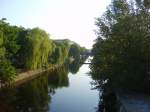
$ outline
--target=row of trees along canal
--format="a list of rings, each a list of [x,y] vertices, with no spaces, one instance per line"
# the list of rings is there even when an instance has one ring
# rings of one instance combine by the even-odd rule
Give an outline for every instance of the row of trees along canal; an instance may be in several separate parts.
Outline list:
[[[96,31],[97,37],[92,51],[94,56],[92,62],[91,67],[92,77],[97,81],[96,83],[102,87],[104,92],[111,93],[111,90],[116,92],[120,91],[127,91],[150,92],[150,50],[150,2],[147,0],[112,0],[111,4],[107,8],[106,12],[100,17],[96,19],[96,25],[98,28]],[[114,110],[107,110],[108,112],[112,112]],[[103,83],[107,80],[107,84]],[[110,103],[109,107],[112,104]],[[108,89],[109,86],[109,91]]]
[[[20,71],[25,70],[33,70],[50,67],[53,64],[62,64],[68,61],[73,60],[79,60],[80,58],[80,54],[85,54],[88,50],[85,48],[80,46],[76,43],[66,39],[62,40],[54,40],[50,39],[50,35],[48,34],[43,30],[39,28],[27,29],[23,27],[13,26],[8,23],[7,23],[5,18],[3,18],[0,22],[0,82],[3,83],[10,81],[12,81]]]

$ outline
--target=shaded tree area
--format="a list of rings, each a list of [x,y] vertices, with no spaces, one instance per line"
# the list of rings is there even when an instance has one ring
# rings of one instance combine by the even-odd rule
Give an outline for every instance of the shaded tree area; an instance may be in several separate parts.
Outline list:
[[[149,5],[146,2],[146,0],[134,0],[130,1],[124,0],[113,0],[112,2],[107,9],[107,11],[100,17],[96,19],[96,24],[98,28],[96,32],[97,36],[92,52],[94,56],[91,67],[92,73],[93,78],[97,80],[106,80],[110,81],[114,88],[118,90],[118,89],[138,91],[145,92],[150,92],[149,90],[150,84],[150,73],[149,69],[150,65],[150,19]]]

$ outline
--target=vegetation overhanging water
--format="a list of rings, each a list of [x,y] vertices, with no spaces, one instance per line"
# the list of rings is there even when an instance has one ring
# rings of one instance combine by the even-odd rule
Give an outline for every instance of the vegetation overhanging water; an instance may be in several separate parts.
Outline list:
[[[82,65],[81,63],[75,62],[68,65],[69,64],[67,64],[53,71],[48,71],[42,74],[38,77],[17,87],[13,87],[13,86],[1,89],[0,94],[0,110],[4,112],[32,112],[78,112],[96,112],[96,108],[98,107],[99,92],[96,90],[92,90],[92,87],[90,83],[92,82],[92,81],[91,77],[87,74],[90,70],[88,66],[90,65]]]

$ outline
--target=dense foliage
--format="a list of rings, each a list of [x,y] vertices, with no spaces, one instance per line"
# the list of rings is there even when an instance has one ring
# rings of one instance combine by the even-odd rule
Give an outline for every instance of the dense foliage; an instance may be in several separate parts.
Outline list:
[[[97,19],[96,24],[98,27],[97,34],[98,38],[93,46],[93,50],[92,51],[94,55],[94,57],[92,61],[93,63],[91,66],[92,71],[93,75],[92,74],[93,78],[103,80],[109,80],[115,88],[120,87],[125,89],[138,90],[147,91],[150,86],[150,79],[149,75],[150,71],[149,72],[150,62],[150,26],[149,28],[150,22],[150,15],[149,8],[147,4],[145,4],[146,0],[137,0],[133,1],[121,0],[113,0],[109,7],[108,7],[106,12],[104,13],[102,17],[98,18]]]
[[[1,60],[0,61],[0,83],[10,82],[11,81],[15,78],[16,74],[15,68],[11,65],[10,61],[9,61],[5,59]]]
[[[68,61],[69,59],[78,60],[83,56],[79,56],[82,55],[83,55],[87,53],[89,51],[84,47],[82,47],[76,43],[71,41],[67,39],[63,39],[65,40],[54,40],[55,45],[55,49],[51,56],[50,55],[49,61],[50,63],[57,64],[61,64]]]
[[[26,39],[27,40],[26,49],[28,49],[26,53],[27,53],[27,56],[25,58],[25,66],[30,69],[34,69],[41,68],[44,66],[48,66],[48,58],[51,54],[53,51],[53,45],[52,40],[49,39],[49,35],[44,31],[38,28],[35,28],[27,32]]]
[[[0,82],[3,83],[7,81],[11,81],[15,76],[16,74],[15,67],[14,69],[13,65],[15,62],[15,57],[17,52],[19,48],[19,46],[16,41],[18,37],[19,28],[18,28],[15,26],[11,26],[7,23],[3,21],[5,20],[0,20]]]
[[[54,42],[56,46],[54,51],[50,57],[50,63],[57,64],[55,63],[60,64],[61,64],[65,62],[68,57],[68,54],[70,47],[69,43],[64,40],[65,41],[54,41]]]
[[[3,83],[13,80],[17,73],[19,71],[24,69],[29,70],[40,69],[49,67],[49,65],[56,64],[62,64],[68,61],[71,56],[75,59],[80,58],[81,51],[86,53],[86,49],[84,47],[80,47],[79,45],[74,42],[67,39],[61,40],[52,40],[50,39],[50,35],[48,34],[43,30],[39,28],[28,29],[22,28],[24,27],[13,26],[8,23],[7,23],[5,18],[3,18],[0,22],[0,82]]]
[[[75,58],[75,59],[79,59],[80,57],[80,46],[79,46],[76,44],[72,44],[69,51],[69,56]]]

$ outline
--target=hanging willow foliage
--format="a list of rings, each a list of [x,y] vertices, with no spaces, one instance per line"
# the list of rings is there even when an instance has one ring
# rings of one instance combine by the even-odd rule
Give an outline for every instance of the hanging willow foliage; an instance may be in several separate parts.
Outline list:
[[[70,48],[70,44],[69,46],[68,42],[63,41],[59,42],[55,41],[55,50],[50,57],[50,63],[57,64],[55,63],[60,64],[61,64],[65,62],[68,57],[68,53]]]
[[[30,30],[27,35],[26,37],[28,42],[27,46],[26,46],[28,50],[28,54],[26,58],[26,67],[30,69],[34,69],[41,68],[48,65],[48,60],[49,54],[50,56],[53,50],[53,45],[52,40],[49,39],[49,35],[44,31],[38,28],[33,28],[35,29]]]

